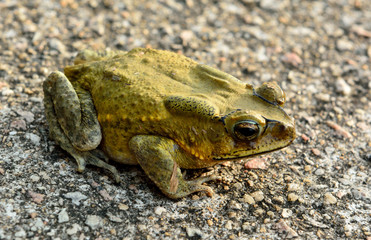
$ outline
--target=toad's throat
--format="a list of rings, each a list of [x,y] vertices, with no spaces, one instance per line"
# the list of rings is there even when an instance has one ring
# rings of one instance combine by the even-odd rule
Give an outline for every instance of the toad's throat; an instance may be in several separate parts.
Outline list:
[[[240,160],[250,158],[261,155],[272,152],[279,150],[286,147],[292,143],[290,141],[287,145],[274,149],[265,151],[263,152],[256,153],[245,156],[240,156],[236,155],[217,157],[213,157],[213,160],[219,161],[236,160]]]

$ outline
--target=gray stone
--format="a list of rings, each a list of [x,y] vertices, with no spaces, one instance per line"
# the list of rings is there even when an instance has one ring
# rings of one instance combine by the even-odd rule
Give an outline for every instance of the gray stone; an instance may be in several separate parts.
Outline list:
[[[71,199],[73,204],[74,204],[78,206],[80,205],[80,201],[83,200],[87,199],[87,196],[84,195],[80,192],[71,192],[64,194],[64,197]]]
[[[186,227],[186,230],[188,237],[193,238],[199,238],[201,239],[205,237],[204,233],[199,229],[198,228],[190,227]]]
[[[87,225],[93,230],[97,229],[103,226],[103,219],[100,217],[96,215],[88,215],[86,220],[85,223]]]
[[[58,215],[58,223],[64,223],[69,221],[69,216],[67,212],[67,209],[65,208],[63,208]]]

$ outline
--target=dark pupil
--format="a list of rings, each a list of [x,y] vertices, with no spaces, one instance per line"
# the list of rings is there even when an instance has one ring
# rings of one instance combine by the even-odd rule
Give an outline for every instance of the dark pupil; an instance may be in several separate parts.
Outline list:
[[[254,135],[256,132],[256,128],[248,127],[237,127],[237,129],[236,130],[241,134],[247,137]]]
[[[247,138],[248,139],[252,137],[255,137],[258,133],[258,127],[256,123],[248,122],[244,122],[235,126],[234,130],[237,137],[243,139]]]

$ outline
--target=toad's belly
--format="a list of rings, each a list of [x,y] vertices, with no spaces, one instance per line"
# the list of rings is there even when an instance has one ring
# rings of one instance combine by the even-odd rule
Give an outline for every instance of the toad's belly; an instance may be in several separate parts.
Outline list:
[[[109,159],[119,163],[133,165],[137,165],[138,163],[134,156],[133,156],[128,148],[124,149],[120,148],[115,145],[111,147],[112,146],[105,144],[103,141],[102,148],[103,152],[109,157]]]

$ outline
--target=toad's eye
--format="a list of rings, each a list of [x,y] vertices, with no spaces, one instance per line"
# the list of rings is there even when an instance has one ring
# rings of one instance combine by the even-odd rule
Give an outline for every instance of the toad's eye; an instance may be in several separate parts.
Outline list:
[[[233,133],[237,139],[238,138],[240,140],[251,140],[258,136],[260,132],[260,128],[257,122],[250,120],[246,120],[248,121],[242,121],[235,124],[233,128]]]

